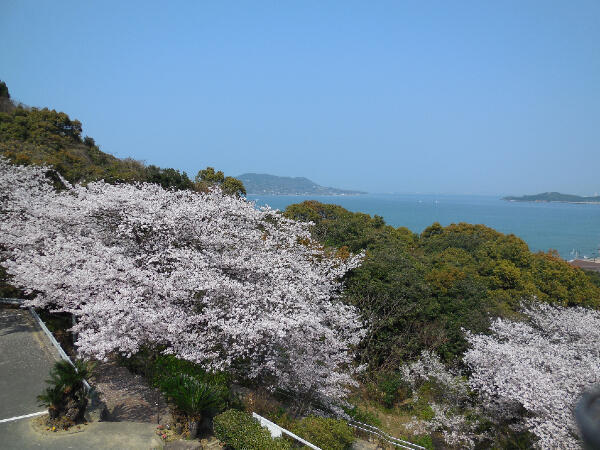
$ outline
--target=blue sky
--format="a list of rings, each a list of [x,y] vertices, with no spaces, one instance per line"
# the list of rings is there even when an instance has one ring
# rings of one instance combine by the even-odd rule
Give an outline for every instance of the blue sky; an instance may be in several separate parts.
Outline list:
[[[210,164],[233,176],[249,171],[310,178],[321,184],[377,192],[408,192],[516,194],[554,190],[588,195],[600,190],[600,1],[561,1],[313,1],[284,2],[242,1],[108,2],[3,0],[0,24],[0,79],[6,81],[14,98],[32,106],[50,106],[84,122],[84,134],[94,137],[104,151],[186,171],[191,175]]]

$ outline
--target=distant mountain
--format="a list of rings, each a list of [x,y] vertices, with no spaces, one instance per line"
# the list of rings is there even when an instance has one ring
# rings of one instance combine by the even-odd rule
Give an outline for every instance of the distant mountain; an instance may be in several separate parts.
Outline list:
[[[283,177],[266,174],[246,173],[235,178],[242,181],[248,194],[279,195],[353,195],[364,194],[366,192],[346,190],[321,186],[310,180],[304,177]]]
[[[503,200],[525,202],[557,202],[580,203],[600,203],[600,196],[587,197],[567,194],[563,194],[556,192],[547,192],[535,195],[526,195],[519,197],[510,196],[502,198],[505,199]]]

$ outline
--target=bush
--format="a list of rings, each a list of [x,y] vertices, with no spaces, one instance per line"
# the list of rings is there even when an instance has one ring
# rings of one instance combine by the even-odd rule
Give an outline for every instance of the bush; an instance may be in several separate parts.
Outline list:
[[[259,423],[248,414],[237,410],[228,410],[214,418],[213,424],[215,436],[228,447],[235,449],[254,450],[272,449],[275,450],[286,450],[291,448],[291,443],[283,438],[272,438],[269,431],[261,426]]]
[[[38,395],[37,399],[40,405],[48,408],[50,419],[55,419],[64,418],[73,423],[82,420],[88,401],[83,382],[91,373],[91,367],[86,363],[82,361],[76,361],[74,366],[65,360],[61,360],[56,362],[50,373],[50,378],[45,382],[49,385],[42,394]]]
[[[162,378],[158,384],[167,397],[171,398],[179,410],[184,413],[189,417],[198,417],[204,415],[212,415],[222,409],[223,401],[219,392],[214,389],[209,385],[202,382],[193,377],[186,374],[180,374],[172,376],[166,376]]]
[[[355,438],[353,430],[345,421],[337,419],[309,416],[301,420],[293,427],[292,431],[299,436],[324,450],[340,450],[349,449],[356,438]]]
[[[119,363],[134,373],[141,375],[174,401],[180,411],[188,415],[215,414],[229,408],[241,408],[240,400],[232,392],[230,388],[231,381],[229,375],[224,372],[208,372],[199,365],[192,362],[180,359],[172,355],[161,355],[157,349],[145,348],[128,358],[121,357]],[[189,392],[192,395],[188,399],[185,392]],[[198,412],[191,413],[193,410]]]
[[[381,422],[377,416],[377,415],[367,410],[362,409],[358,406],[352,406],[352,408],[344,408],[344,412],[350,416],[353,420],[367,424],[377,427],[381,426]]]
[[[397,373],[384,373],[379,376],[377,388],[380,393],[382,402],[386,408],[392,408],[396,402],[411,395],[410,386],[403,379],[401,374]]]

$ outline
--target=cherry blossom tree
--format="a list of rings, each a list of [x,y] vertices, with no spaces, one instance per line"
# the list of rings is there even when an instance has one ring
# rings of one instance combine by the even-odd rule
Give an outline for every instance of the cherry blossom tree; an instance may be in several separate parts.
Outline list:
[[[584,391],[600,381],[600,312],[579,307],[575,308],[554,307],[541,303],[533,303],[523,311],[529,320],[525,322],[497,319],[493,322],[490,335],[467,334],[471,347],[464,356],[464,361],[471,369],[470,386],[479,392],[486,403],[488,410],[503,414],[507,418],[516,417],[515,412],[521,407],[527,411],[522,424],[539,438],[537,445],[542,448],[581,448],[573,415],[573,409],[578,398]]]
[[[131,355],[147,344],[210,368],[231,370],[268,385],[339,399],[352,381],[350,348],[358,343],[364,334],[355,309],[339,301],[342,275],[360,263],[361,254],[342,259],[331,254],[312,240],[306,223],[292,222],[268,208],[257,209],[251,202],[222,194],[218,188],[207,193],[168,191],[152,184],[112,185],[100,182],[74,186],[58,191],[53,187],[50,168],[14,166],[0,157],[0,248],[4,248],[3,263],[16,286],[36,295],[28,305],[72,313],[78,318],[76,346],[83,355],[105,358],[113,352]]]

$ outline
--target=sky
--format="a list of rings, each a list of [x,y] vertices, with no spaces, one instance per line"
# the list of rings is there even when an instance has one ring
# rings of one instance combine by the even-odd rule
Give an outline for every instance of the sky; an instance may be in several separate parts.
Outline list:
[[[381,193],[521,194],[554,191],[586,195],[600,192],[600,2],[596,0],[560,1],[350,1],[144,1],[110,2],[2,0],[0,23],[0,79],[6,82],[13,98],[28,105],[61,110],[82,121],[84,134],[92,136],[105,152],[186,171],[191,177],[208,165],[233,176],[251,172],[288,176],[305,176],[322,185]]]

